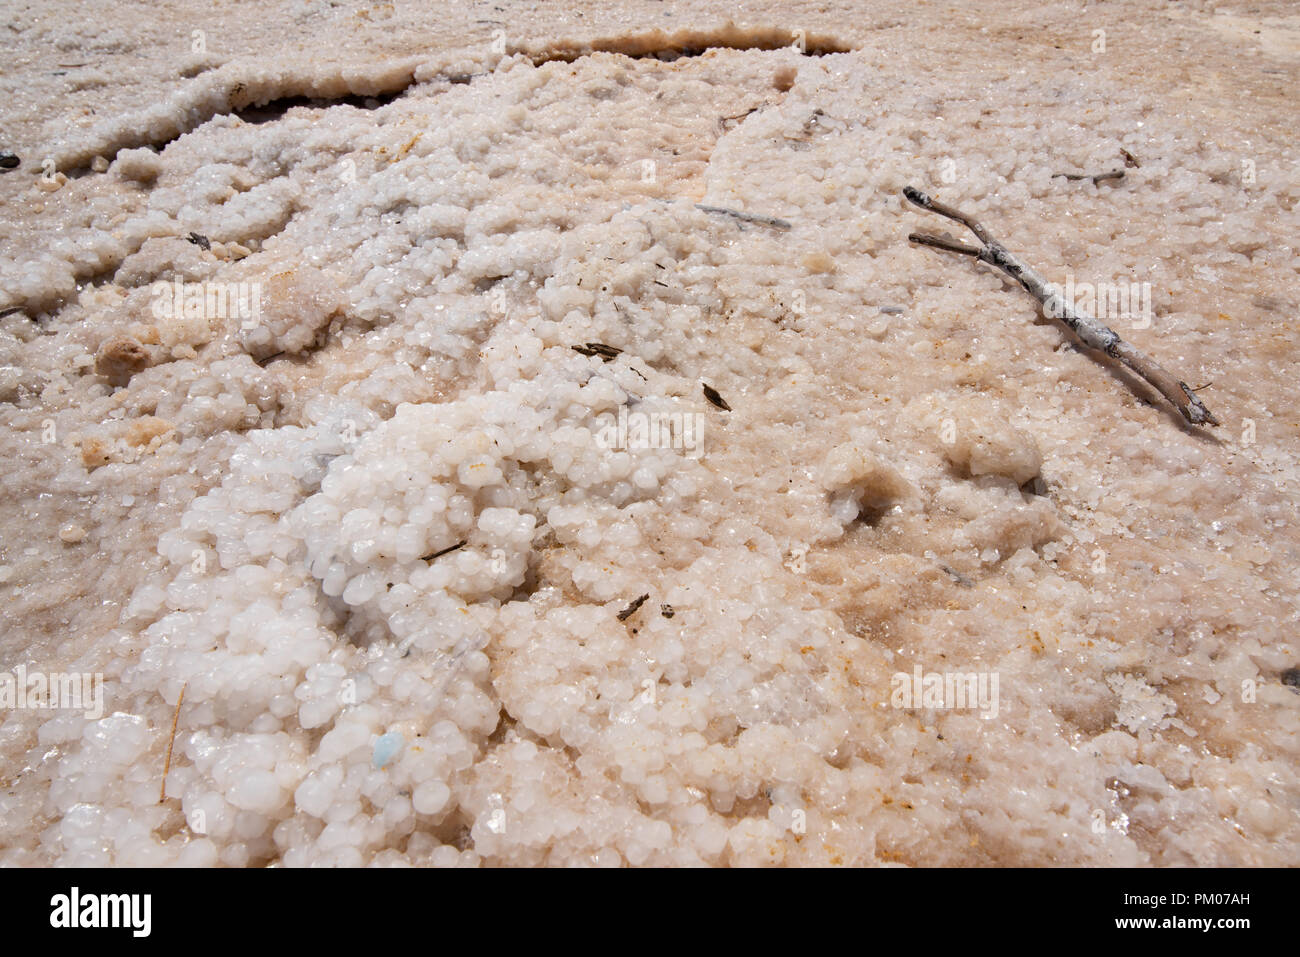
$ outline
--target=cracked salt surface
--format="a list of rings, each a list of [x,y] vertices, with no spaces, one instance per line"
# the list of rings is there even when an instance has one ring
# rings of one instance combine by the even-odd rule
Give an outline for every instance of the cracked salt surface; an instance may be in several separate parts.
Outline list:
[[[978,67],[919,70],[925,51],[864,45],[857,52],[806,58],[793,49],[718,49],[668,62],[609,53],[378,63],[354,77],[288,69],[239,73],[265,98],[407,91],[383,105],[294,106],[260,124],[215,108],[195,127],[191,102],[227,89],[224,74],[153,109],[69,137],[61,157],[114,156],[106,169],[45,192],[30,227],[43,238],[0,263],[1,310],[0,408],[11,489],[25,495],[22,535],[3,545],[7,661],[49,671],[104,672],[108,716],[12,709],[1,722],[0,862],[90,864],[1296,864],[1296,696],[1277,676],[1295,664],[1295,539],[1277,544],[1294,512],[1297,448],[1251,390],[1246,352],[1226,347],[1196,266],[1250,273],[1253,293],[1286,296],[1300,187],[1271,179],[1265,205],[1218,175],[1223,158],[1153,92],[1119,92],[1108,77],[1006,72],[998,90],[1017,110],[990,109]],[[1139,274],[1154,284],[1161,348],[1217,387],[1215,406],[1259,422],[1258,445],[1204,439],[1034,319],[1031,302],[990,273],[908,249],[901,186],[960,156],[960,203],[1037,262],[1097,277]],[[998,710],[890,707],[891,678],[917,668],[998,676]],[[253,283],[258,315],[156,314],[159,285]],[[671,423],[702,415],[702,446],[603,440],[622,412]],[[1143,158],[1124,188],[1054,179],[1065,155],[1080,169],[1105,169],[1124,148]],[[175,754],[158,803],[162,757],[182,687]],[[789,231],[706,211],[702,204],[790,222]],[[158,154],[139,144],[192,127]],[[1081,102],[1109,105],[1081,123]],[[1273,249],[1237,252],[1264,235]]]

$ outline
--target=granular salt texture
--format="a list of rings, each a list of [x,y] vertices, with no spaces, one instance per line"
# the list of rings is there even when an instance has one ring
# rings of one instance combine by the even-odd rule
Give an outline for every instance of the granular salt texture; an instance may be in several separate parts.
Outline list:
[[[599,52],[565,63],[473,52],[378,62],[352,72],[243,63],[210,71],[148,109],[60,132],[60,159],[112,158],[105,173],[60,183],[0,265],[4,303],[24,311],[0,317],[0,409],[10,469],[3,505],[26,523],[0,556],[10,661],[39,669],[104,673],[105,716],[12,709],[1,722],[0,861],[10,864],[1025,864],[1297,864],[1296,696],[1277,676],[1294,663],[1296,430],[1276,414],[1290,390],[1288,312],[1299,194],[1290,142],[1218,115],[1215,141],[1159,94],[1098,71],[1031,70],[990,34],[979,63],[901,41],[814,59],[790,50],[719,50],[669,63]],[[1230,427],[1207,441],[1073,348],[993,273],[907,247],[901,186],[920,184],[971,211],[1045,272],[1151,281],[1156,327],[1122,332],[1212,392]],[[891,707],[895,675],[916,669],[997,675],[997,709]],[[157,315],[154,282],[259,284],[261,314]],[[620,413],[703,418],[703,448],[608,446]],[[262,124],[228,112],[275,96],[389,93],[419,82],[389,104],[296,107]],[[1255,137],[1270,143],[1254,192],[1233,177],[1235,143]],[[1054,172],[1111,169],[1124,148],[1142,159],[1120,186],[1065,182]],[[786,232],[697,209],[696,202],[789,220]],[[166,796],[157,792],[173,709],[185,687]],[[571,348],[594,341],[621,351],[609,360]],[[703,381],[727,398],[729,413],[704,400]],[[186,131],[159,155],[139,145]]]

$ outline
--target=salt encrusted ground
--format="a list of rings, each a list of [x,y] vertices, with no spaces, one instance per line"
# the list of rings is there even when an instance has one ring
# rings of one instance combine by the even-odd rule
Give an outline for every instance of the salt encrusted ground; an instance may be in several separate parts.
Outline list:
[[[109,24],[71,4],[13,4],[1,39],[4,140],[24,161],[0,180],[0,322],[2,669],[105,674],[106,716],[11,708],[0,723],[0,861],[10,864],[568,864],[1297,864],[1297,695],[1282,680],[1296,663],[1298,423],[1294,410],[1297,201],[1294,88],[1300,19],[1279,4],[939,5],[757,3],[712,11],[670,2],[579,11],[556,5],[299,4],[120,6]],[[937,226],[899,200],[907,183],[964,206],[1055,280],[1150,282],[1155,321],[1116,329],[1195,384],[1225,426],[1211,434],[1186,428],[1146,390],[1077,351],[994,273],[905,243],[907,231]],[[155,317],[153,282],[261,283],[259,320]],[[993,709],[891,708],[893,675],[919,669],[998,678]],[[704,416],[703,451],[602,448],[601,427],[619,410]],[[626,52],[733,44],[673,62],[606,52],[569,59],[597,37]],[[788,232],[699,211],[697,201],[784,218]],[[1139,162],[1118,185],[1052,177],[1122,168],[1125,149]],[[185,685],[165,803],[158,794],[174,709]],[[816,56],[768,48],[799,29]],[[622,349],[610,362],[571,349],[591,341]],[[259,111],[266,99],[353,98]],[[705,400],[708,382],[734,411]]]

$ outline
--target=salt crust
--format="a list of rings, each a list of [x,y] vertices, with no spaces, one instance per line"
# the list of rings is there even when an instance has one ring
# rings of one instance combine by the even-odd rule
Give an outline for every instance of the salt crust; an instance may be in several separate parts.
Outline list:
[[[1297,183],[1273,181],[1267,215],[1212,172],[1216,159],[1154,102],[1106,93],[1105,78],[1001,76],[1000,96],[1022,108],[989,112],[979,91],[869,50],[810,62],[787,52],[719,52],[673,65],[596,54],[570,66],[508,58],[473,83],[415,92],[381,109],[296,110],[263,127],[220,115],[157,155],[131,145],[186,129],[193,109],[226,112],[230,78],[220,76],[65,147],[67,160],[117,153],[100,186],[85,186],[80,221],[41,251],[1,266],[6,300],[33,312],[69,303],[46,338],[5,318],[0,384],[5,427],[35,437],[47,418],[60,429],[51,487],[80,495],[152,488],[161,509],[152,526],[102,544],[101,563],[146,562],[112,632],[58,665],[107,673],[110,716],[8,714],[0,730],[7,762],[29,768],[1,803],[6,864],[240,864],[1281,863],[1296,864],[1295,697],[1268,677],[1293,662],[1294,595],[1275,591],[1260,544],[1296,490],[1296,450],[1270,445],[1229,456],[1196,443],[1070,351],[993,277],[905,248],[897,189],[947,156],[962,156],[961,206],[1034,231],[1032,258],[1103,276],[1139,272],[1155,281],[1170,352],[1198,351],[1211,326],[1185,304],[1200,282],[1259,263],[1294,276],[1293,251],[1237,251],[1263,220],[1295,235]],[[1160,214],[1161,230],[1057,228],[1060,186],[1046,142],[1084,169],[1107,168],[1123,144],[1142,154],[1145,215]],[[963,711],[902,713],[886,707],[890,675],[913,664],[998,671],[1005,700],[996,722]],[[176,279],[265,282],[265,322],[250,332],[232,318],[151,318],[149,283]],[[703,458],[668,449],[604,450],[594,437],[621,404],[646,412],[709,414]],[[246,102],[289,83],[312,95],[382,92],[417,74],[403,62],[354,78],[255,76]],[[797,226],[782,236],[696,211],[697,199],[789,218]],[[164,731],[183,684],[187,687],[165,806],[156,804]],[[771,91],[763,109],[721,137],[714,125],[742,89]],[[1081,223],[1116,214],[1105,190],[1084,184],[1069,197]],[[1244,507],[1230,473],[1242,459],[1274,476]],[[223,260],[177,238],[191,229],[250,254]],[[1181,531],[1191,502],[1216,535],[1202,546]],[[595,339],[625,350],[610,364],[569,348]],[[702,401],[700,380],[715,385],[737,411],[721,414]],[[34,565],[5,565],[7,587],[34,580]],[[1108,114],[1081,126],[1078,104],[1102,99]],[[117,277],[103,289],[79,288],[79,278],[108,269]],[[1259,704],[1242,704],[1240,681],[1260,681]],[[652,598],[624,622],[617,614],[642,592]],[[1050,496],[1020,488],[1041,476]]]

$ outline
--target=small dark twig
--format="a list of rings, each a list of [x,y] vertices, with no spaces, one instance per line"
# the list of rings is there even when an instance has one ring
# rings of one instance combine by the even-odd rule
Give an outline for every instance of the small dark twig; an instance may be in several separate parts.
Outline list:
[[[1061,177],[1071,181],[1075,181],[1091,179],[1096,185],[1103,181],[1113,179],[1117,180],[1122,179],[1126,176],[1125,170],[1120,169],[1098,174],[1081,174],[1061,173],[1053,174],[1053,178]]]
[[[770,216],[745,212],[728,208],[695,203],[697,209],[709,213],[725,215],[741,221],[767,226],[782,230],[789,230],[793,225],[788,221]]]
[[[903,192],[906,199],[915,206],[960,223],[972,231],[984,246],[977,251],[957,242],[926,234],[913,234],[908,238],[913,242],[970,255],[1000,270],[1012,278],[1044,306],[1044,312],[1058,318],[1088,347],[1101,351],[1130,368],[1154,387],[1192,424],[1220,424],[1185,382],[1172,375],[1152,359],[1122,339],[1112,330],[1094,318],[1076,309],[1073,303],[1064,300],[1057,289],[993,238],[981,224],[959,210],[941,203],[913,187],[906,187]]]
[[[719,118],[719,125],[724,131],[727,130],[726,123],[734,121],[742,121],[761,108],[757,106],[736,115],[730,116],[724,116]]]
[[[980,248],[968,245],[946,237],[941,237],[925,233],[910,233],[908,239],[912,242],[978,258],[982,252]]]
[[[422,561],[431,561],[462,548],[467,544],[467,540],[462,540],[456,544],[422,557]]]

